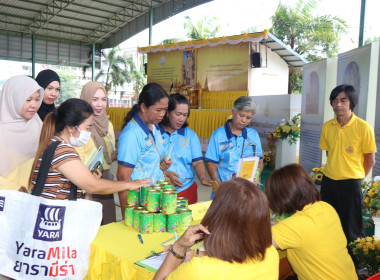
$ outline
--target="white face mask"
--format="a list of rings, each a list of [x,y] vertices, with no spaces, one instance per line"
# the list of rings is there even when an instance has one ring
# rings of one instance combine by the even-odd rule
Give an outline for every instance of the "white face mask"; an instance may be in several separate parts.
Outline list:
[[[72,146],[76,147],[80,147],[86,145],[89,140],[91,136],[91,132],[90,132],[83,130],[79,129],[79,127],[75,127],[80,131],[80,134],[78,138],[73,137],[71,133],[69,134],[71,135],[70,140]]]

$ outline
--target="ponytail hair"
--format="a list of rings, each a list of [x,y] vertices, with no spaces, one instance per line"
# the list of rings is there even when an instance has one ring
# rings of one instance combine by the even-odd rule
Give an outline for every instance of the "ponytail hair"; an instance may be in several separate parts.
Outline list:
[[[32,184],[32,177],[37,164],[39,158],[42,157],[43,153],[50,142],[53,136],[63,131],[66,126],[70,126],[77,127],[93,114],[93,110],[90,104],[83,100],[75,98],[72,98],[67,100],[60,105],[57,110],[48,114],[45,118],[43,123],[39,140],[39,143],[29,180],[29,186],[33,185]]]
[[[136,112],[140,111],[140,107],[142,103],[143,104],[148,108],[153,105],[160,101],[163,98],[169,98],[169,97],[168,93],[164,90],[162,86],[156,83],[147,83],[143,88],[140,94],[139,93],[138,103],[134,105],[130,111],[129,111],[124,120],[124,125],[123,123],[122,129],[126,126]]]

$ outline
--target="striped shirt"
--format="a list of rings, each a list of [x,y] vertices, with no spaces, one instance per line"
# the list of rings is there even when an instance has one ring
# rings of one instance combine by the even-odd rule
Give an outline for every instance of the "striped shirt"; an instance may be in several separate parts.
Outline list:
[[[61,200],[68,199],[70,194],[70,190],[71,182],[61,173],[56,169],[62,164],[72,160],[80,160],[79,154],[76,151],[73,146],[69,145],[65,141],[58,137],[54,136],[49,144],[56,141],[62,141],[57,147],[50,167],[41,196],[48,199],[54,199]],[[33,173],[32,179],[33,189],[35,185],[38,173],[41,164],[42,156],[38,160],[36,167]],[[78,188],[77,192],[77,197],[80,198],[81,196],[82,190]]]

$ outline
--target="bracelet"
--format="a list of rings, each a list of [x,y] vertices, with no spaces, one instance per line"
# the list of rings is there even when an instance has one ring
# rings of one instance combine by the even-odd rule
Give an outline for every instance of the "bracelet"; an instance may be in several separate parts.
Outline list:
[[[181,259],[184,259],[185,256],[182,256],[178,254],[173,250],[173,246],[172,245],[169,249],[170,252],[175,258],[183,260]]]

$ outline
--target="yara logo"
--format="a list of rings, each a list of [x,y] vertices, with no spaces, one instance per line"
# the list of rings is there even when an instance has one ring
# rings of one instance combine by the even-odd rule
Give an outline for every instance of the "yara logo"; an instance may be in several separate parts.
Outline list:
[[[52,206],[40,204],[35,226],[33,237],[35,239],[46,241],[62,241],[62,233],[65,211],[66,206]]]
[[[1,196],[0,197],[0,211],[3,211],[4,209],[5,201],[5,197]]]

